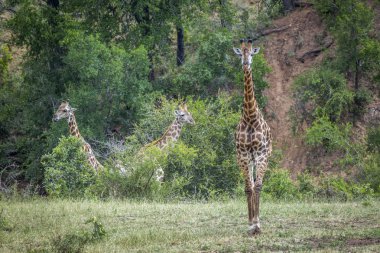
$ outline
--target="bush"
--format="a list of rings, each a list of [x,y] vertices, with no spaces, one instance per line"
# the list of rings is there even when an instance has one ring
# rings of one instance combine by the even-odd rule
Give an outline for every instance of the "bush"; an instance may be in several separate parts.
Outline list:
[[[336,122],[340,120],[342,115],[348,112],[348,109],[352,104],[354,100],[354,95],[346,86],[346,81],[343,75],[338,72],[325,67],[321,67],[307,72],[297,77],[292,88],[293,90],[293,95],[296,102],[292,109],[297,118],[304,119],[310,122],[316,118],[326,115],[332,122]]]
[[[349,147],[349,136],[351,128],[351,124],[348,124],[344,127],[340,127],[335,123],[331,122],[327,117],[322,117],[315,120],[310,128],[306,130],[306,142],[307,144],[315,147],[319,146],[323,146],[329,150],[347,150]]]
[[[304,172],[297,175],[298,190],[300,194],[300,196],[305,197],[309,197],[314,195],[316,191],[316,186],[314,182],[315,181],[313,177],[308,173]]]
[[[113,171],[118,170],[120,162],[126,171],[124,176],[119,175],[115,172],[111,172],[106,177],[120,183],[122,195],[129,196],[139,194],[146,197],[162,197],[166,198],[190,196],[196,196],[202,198],[207,198],[220,194],[234,194],[241,181],[240,171],[236,163],[234,140],[234,131],[241,113],[236,112],[231,99],[223,93],[217,99],[205,101],[188,99],[187,105],[195,121],[195,125],[185,125],[182,130],[180,138],[174,145],[161,151],[153,147],[146,149],[142,158],[137,154],[143,145],[161,137],[174,118],[173,112],[179,101],[171,101],[161,98],[161,108],[152,108],[143,120],[136,125],[133,134],[126,139],[125,151],[117,153],[108,161]],[[151,180],[147,183],[154,170],[160,167],[165,171],[165,178],[162,184]],[[106,183],[111,187],[115,186],[115,183]]]
[[[365,158],[364,167],[362,174],[362,182],[364,183],[368,183],[370,186],[374,191],[375,192],[379,194],[380,192],[380,157],[379,153],[375,153],[369,155]]]
[[[50,196],[61,197],[83,197],[87,195],[89,187],[96,182],[96,172],[90,165],[87,160],[87,156],[82,149],[83,142],[74,136],[61,138],[57,147],[53,149],[52,153],[45,155],[41,158],[41,162],[45,171],[44,185],[47,192]]]
[[[289,171],[284,169],[274,169],[267,172],[265,178],[263,182],[263,194],[275,199],[292,199],[298,197],[297,193],[297,189],[295,185],[292,181],[290,177]]]
[[[87,231],[83,230],[77,231],[76,233],[68,234],[62,236],[58,236],[52,240],[52,251],[59,253],[80,253],[84,251],[86,244],[96,242],[102,239],[106,236],[106,232],[102,223],[98,221],[97,217],[94,216],[86,221],[85,224],[93,224],[93,229],[91,233]]]
[[[367,147],[368,151],[375,153],[380,153],[380,127],[376,127],[369,129],[367,135]]]
[[[374,195],[373,194],[373,191],[368,184],[364,183],[365,184],[353,183],[355,182],[346,181],[341,177],[334,176],[336,177],[330,177],[322,178],[321,184],[321,188],[318,193],[319,196],[341,200],[349,200],[362,198]]]

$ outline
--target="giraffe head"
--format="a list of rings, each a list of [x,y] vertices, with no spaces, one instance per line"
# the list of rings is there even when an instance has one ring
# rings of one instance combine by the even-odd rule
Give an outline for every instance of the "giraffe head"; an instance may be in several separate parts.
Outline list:
[[[195,122],[191,114],[187,109],[187,105],[185,104],[179,106],[179,110],[175,110],[175,114],[176,118],[179,122],[184,123],[195,124]]]
[[[241,43],[241,49],[237,48],[233,48],[234,52],[241,58],[241,61],[243,68],[247,68],[250,69],[252,63],[252,59],[253,55],[258,53],[260,49],[261,48],[252,48],[252,40],[250,39],[249,38],[246,44],[242,38]]]
[[[55,113],[53,119],[54,121],[58,121],[64,118],[69,118],[71,117],[73,113],[76,109],[71,107],[68,102],[62,102],[61,104]]]

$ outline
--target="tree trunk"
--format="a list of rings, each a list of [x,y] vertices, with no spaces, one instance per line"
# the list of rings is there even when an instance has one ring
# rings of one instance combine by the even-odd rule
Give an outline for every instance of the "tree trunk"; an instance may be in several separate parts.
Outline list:
[[[151,28],[152,22],[151,20],[149,6],[145,5],[142,12],[138,12],[138,7],[137,9],[138,1],[140,0],[136,0],[131,2],[132,10],[136,10],[137,11],[133,13],[133,15],[137,23],[141,26],[142,32],[143,37],[147,37],[151,35]],[[151,81],[155,80],[154,63],[154,45],[149,45],[148,49],[149,69],[150,69],[149,76],[149,80]]]
[[[177,25],[176,30],[177,28],[177,66],[180,66],[184,64],[185,58],[184,38],[184,33],[183,26],[181,25]]]
[[[360,69],[359,71],[360,64],[360,60],[356,60],[355,65],[355,81],[354,86],[356,91],[358,91],[359,87]]]
[[[59,7],[59,0],[47,0],[47,4],[52,7],[56,9]]]
[[[286,11],[290,11],[294,9],[295,5],[295,0],[283,0],[283,4],[285,12]]]
[[[225,8],[227,8],[226,4],[226,0],[219,0],[220,8],[221,8],[220,15],[221,26],[224,28],[226,28],[228,26],[228,22],[226,20],[224,16]]]

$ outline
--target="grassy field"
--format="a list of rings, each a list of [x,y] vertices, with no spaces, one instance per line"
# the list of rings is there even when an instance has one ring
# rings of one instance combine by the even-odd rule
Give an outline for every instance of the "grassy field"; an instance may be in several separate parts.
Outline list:
[[[257,237],[251,238],[246,235],[246,206],[243,200],[232,200],[224,202],[194,203],[157,203],[122,201],[109,201],[105,202],[95,201],[43,200],[44,199],[23,201],[0,201],[0,252],[199,252],[255,252],[286,251],[353,252],[380,252],[380,201],[340,203],[311,203],[303,202],[281,203],[263,203],[261,220],[263,233]],[[106,232],[105,237],[88,239],[93,233],[94,223],[85,224],[85,221],[94,216],[101,222]]]

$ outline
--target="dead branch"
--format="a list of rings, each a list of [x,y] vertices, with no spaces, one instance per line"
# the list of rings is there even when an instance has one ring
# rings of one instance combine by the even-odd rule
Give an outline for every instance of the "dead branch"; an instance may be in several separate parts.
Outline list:
[[[332,45],[334,41],[332,40],[326,43],[326,44],[322,46],[311,50],[304,53],[301,57],[297,57],[297,60],[303,63],[304,63],[306,57],[310,56],[315,57],[319,55],[322,51],[328,48]]]
[[[308,7],[313,6],[313,3],[302,1],[296,1],[295,3],[295,7]]]
[[[288,25],[278,28],[271,29],[265,30],[260,33],[261,36],[264,36],[269,35],[269,34],[283,31],[291,27],[291,25]]]

